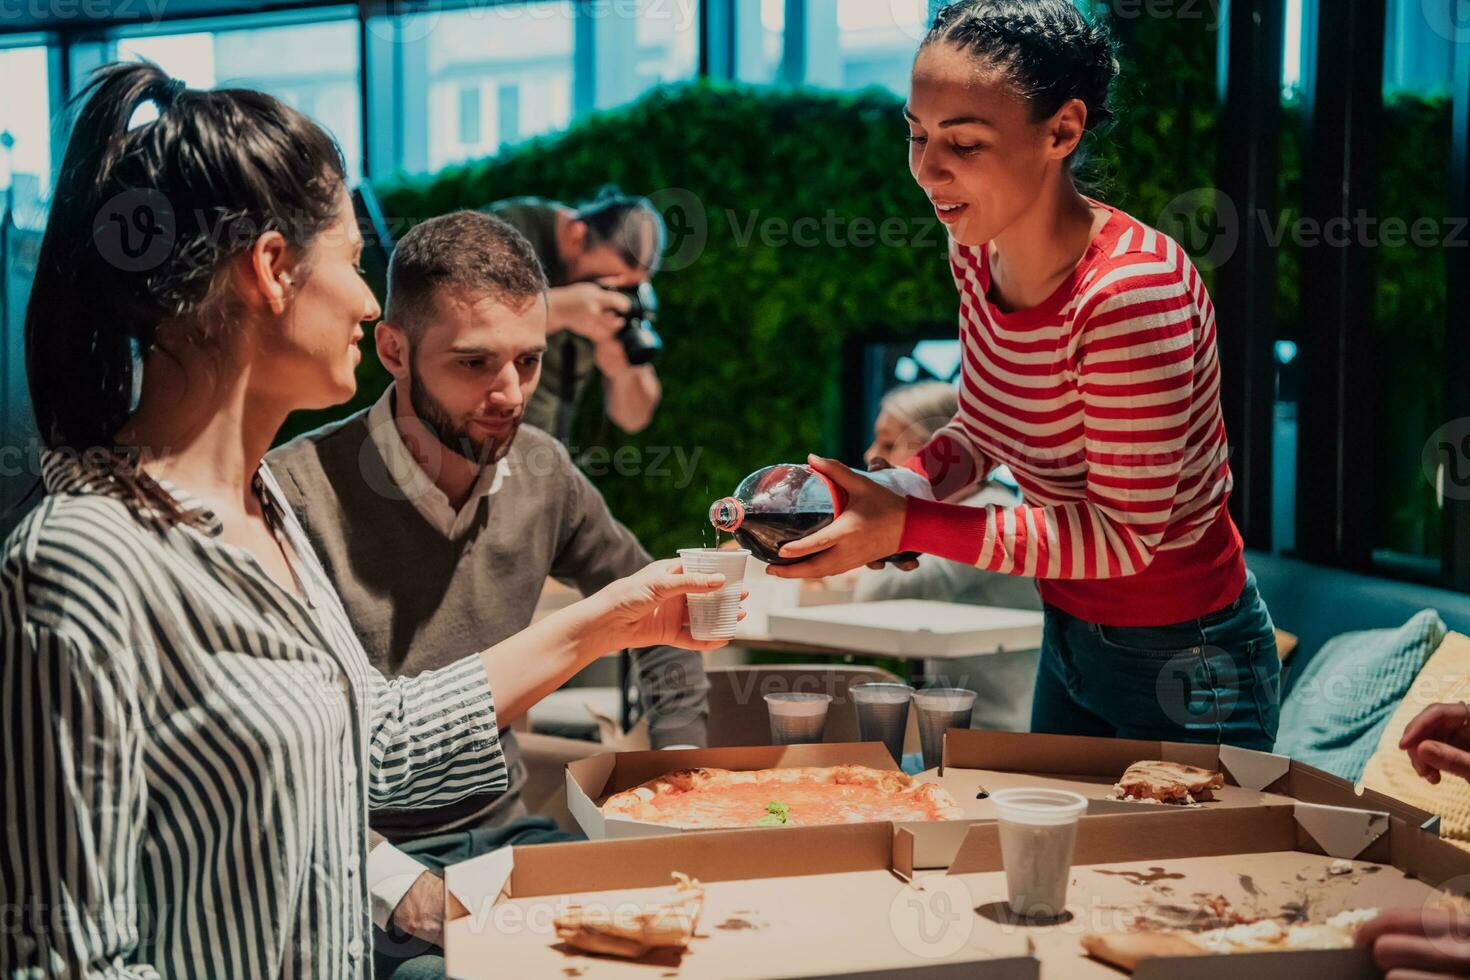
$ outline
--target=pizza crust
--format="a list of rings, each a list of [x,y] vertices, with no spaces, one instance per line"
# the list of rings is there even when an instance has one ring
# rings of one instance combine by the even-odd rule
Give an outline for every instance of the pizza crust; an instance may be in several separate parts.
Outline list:
[[[572,904],[553,920],[557,938],[571,947],[587,952],[627,958],[639,958],[658,948],[684,949],[693,937],[703,905],[704,891],[699,881],[679,872],[673,872],[675,883],[673,899],[666,901],[648,903],[640,909],[608,906],[587,907]]]
[[[1081,943],[1085,951],[1093,957],[1132,972],[1142,959],[1158,957],[1204,955],[1207,951],[1183,935],[1175,933],[1139,933],[1135,934],[1087,934],[1082,937]]]
[[[1114,788],[1117,798],[1157,802],[1166,804],[1187,805],[1212,798],[1214,790],[1224,788],[1224,776],[1219,772],[1174,762],[1148,760],[1136,762],[1129,766]]]
[[[1285,925],[1274,919],[1243,923],[1197,933],[1177,932],[1151,932],[1083,935],[1081,943],[1088,955],[1132,972],[1143,959],[1154,957],[1347,948],[1353,946],[1357,927],[1377,915],[1378,909],[1348,909],[1319,923],[1300,923]]]
[[[842,765],[829,767],[798,767],[745,771],[736,771],[704,767],[675,770],[609,797],[600,807],[604,816],[635,820],[686,829],[743,826],[748,824],[721,822],[715,823],[680,821],[653,804],[659,796],[732,786],[760,784],[778,791],[780,786],[800,783],[857,786],[870,790],[876,796],[899,797],[918,805],[933,806],[940,820],[961,819],[964,813],[948,792],[935,783],[915,783],[909,775],[898,770],[883,770],[857,765]]]

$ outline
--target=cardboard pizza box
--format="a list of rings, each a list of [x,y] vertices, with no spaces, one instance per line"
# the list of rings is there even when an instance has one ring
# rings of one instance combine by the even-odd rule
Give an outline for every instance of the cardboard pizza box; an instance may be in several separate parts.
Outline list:
[[[1148,813],[1160,809],[1158,805],[1108,799],[1115,782],[1132,762],[1158,758],[1223,771],[1228,784],[1208,804],[1180,809],[1186,813],[1241,809],[1298,800],[1352,808],[1367,808],[1390,812],[1417,826],[1438,820],[1433,815],[1373,792],[1358,795],[1346,781],[1280,756],[1235,747],[952,729],[946,734],[945,765],[915,778],[943,784],[965,814],[962,820],[899,823],[914,836],[914,864],[921,869],[948,868],[973,821],[995,819],[994,803],[979,795],[1012,786],[1047,786],[1074,790],[1089,799],[1088,815]],[[898,768],[880,743],[835,743],[826,744],[608,753],[573,762],[566,768],[568,807],[584,833],[593,839],[698,833],[629,819],[604,817],[599,808],[607,797],[674,770],[703,766],[735,770],[856,764],[878,769]]]
[[[609,753],[571,762],[567,768],[568,808],[583,831],[591,840],[713,832],[706,830],[686,830],[623,818],[604,816],[599,807],[610,796],[680,768],[709,767],[738,771],[809,766],[821,767],[854,764],[887,770],[899,768],[880,742],[766,746]],[[995,818],[992,804],[976,800],[973,788],[967,797],[955,797],[966,819],[931,822],[913,821],[899,822],[915,838],[914,865],[920,868],[945,868],[963,840],[970,820]]]
[[[750,831],[713,831],[700,835],[511,847],[448,867],[445,883],[462,905],[447,913],[444,942],[447,976],[464,980],[510,977],[574,977],[590,980],[664,977],[701,978],[835,977],[954,978],[975,976],[982,961],[986,976],[1003,980],[1036,980],[1041,975],[1024,937],[995,935],[969,942],[936,944],[925,934],[921,911],[908,904],[912,871],[903,852],[896,852],[893,824],[881,823],[822,828],[774,828],[762,834],[760,847],[751,847]],[[567,947],[555,934],[553,918],[569,901],[637,910],[641,903],[667,896],[675,870],[699,879],[705,889],[704,906],[687,951],[658,950],[637,961],[593,955]]]
[[[950,891],[949,906],[966,905],[975,912],[972,921],[955,925],[967,942],[991,943],[995,934],[1029,939],[1047,976],[1117,978],[1123,971],[1087,957],[1079,942],[1086,933],[1130,932],[1140,918],[1205,927],[1212,902],[1224,899],[1230,910],[1249,916],[1304,915],[1312,924],[1349,909],[1421,908],[1436,897],[1435,885],[1461,895],[1470,885],[1470,854],[1387,813],[1298,802],[1229,810],[1089,816],[1079,821],[1065,920],[1048,926],[1018,922],[1009,914],[998,824],[973,825],[947,873],[918,877],[918,886]],[[1253,980],[1297,980],[1302,977],[1365,978],[1381,976],[1364,949],[1338,949],[1161,958],[1143,961],[1133,975],[1141,980],[1236,980],[1246,969]]]
[[[958,729],[946,732],[942,766],[916,778],[943,784],[958,800],[963,793],[973,798],[981,786],[988,791],[1023,785],[1069,789],[1089,798],[1089,815],[1138,813],[1162,809],[1158,804],[1109,799],[1115,783],[1132,763],[1151,759],[1176,762],[1222,772],[1227,783],[1212,801],[1178,810],[1188,813],[1259,806],[1277,802],[1296,801],[1389,812],[1412,825],[1438,834],[1439,817],[1369,789],[1359,793],[1350,782],[1285,756],[1231,746]],[[993,818],[993,806],[980,814]]]

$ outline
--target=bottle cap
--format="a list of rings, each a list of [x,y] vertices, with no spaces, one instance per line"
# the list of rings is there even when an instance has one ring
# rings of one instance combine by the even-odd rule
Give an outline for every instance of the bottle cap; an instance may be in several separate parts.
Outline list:
[[[709,512],[710,523],[719,531],[732,532],[738,529],[743,522],[745,511],[743,504],[737,497],[726,497],[715,501],[711,506]]]

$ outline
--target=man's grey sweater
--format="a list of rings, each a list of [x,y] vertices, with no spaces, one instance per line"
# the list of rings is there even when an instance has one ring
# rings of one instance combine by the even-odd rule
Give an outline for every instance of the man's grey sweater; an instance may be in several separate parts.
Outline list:
[[[645,566],[651,559],[630,531],[611,516],[600,493],[574,465],[562,445],[538,429],[523,425],[502,466],[508,471],[494,491],[482,499],[469,529],[453,540],[430,524],[396,483],[370,435],[367,410],[298,438],[267,455],[267,460],[329,573],[372,663],[387,675],[411,675],[447,664],[496,644],[529,625],[547,576],[571,582],[586,595]],[[654,745],[704,744],[708,686],[700,654],[667,646],[635,651],[638,679]],[[527,812],[519,800],[526,773],[512,733],[501,731],[511,778],[509,790],[499,795],[476,794],[454,805],[430,810],[379,810],[372,813],[371,826],[392,841],[506,822]]]

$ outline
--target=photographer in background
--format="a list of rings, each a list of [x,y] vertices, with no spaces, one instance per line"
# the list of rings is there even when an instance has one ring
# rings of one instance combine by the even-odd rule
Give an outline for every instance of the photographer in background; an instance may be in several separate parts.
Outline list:
[[[635,433],[648,426],[661,396],[660,381],[651,363],[633,364],[619,335],[636,303],[630,294],[656,274],[667,236],[662,217],[646,198],[623,194],[615,188],[605,188],[595,199],[574,208],[537,197],[520,197],[493,203],[484,209],[513,226],[528,240],[540,260],[549,285],[548,349],[543,362],[542,382],[526,408],[525,421],[568,443],[578,401],[594,371],[602,375],[605,416],[624,432]]]

